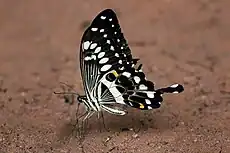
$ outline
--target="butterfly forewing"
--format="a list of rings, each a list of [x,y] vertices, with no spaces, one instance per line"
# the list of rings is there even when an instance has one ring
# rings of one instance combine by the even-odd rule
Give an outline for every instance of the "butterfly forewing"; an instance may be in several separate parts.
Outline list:
[[[115,14],[112,10],[108,9],[99,14],[93,21],[89,28],[85,32],[82,39],[81,46],[80,59],[81,71],[84,84],[84,88],[86,93],[86,96],[92,105],[92,101],[94,101],[93,105],[101,101],[106,102],[115,101],[113,92],[112,94],[108,88],[110,82],[107,82],[107,84],[100,84],[107,73],[112,70],[116,70],[123,69],[121,59],[124,61],[130,61],[131,57],[130,51],[122,34],[118,22],[117,18]]]

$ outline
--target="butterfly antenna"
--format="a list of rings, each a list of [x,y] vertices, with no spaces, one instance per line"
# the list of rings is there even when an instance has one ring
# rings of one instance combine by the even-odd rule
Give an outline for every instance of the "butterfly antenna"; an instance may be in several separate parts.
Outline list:
[[[54,90],[54,94],[62,94],[71,95],[75,95],[80,96],[78,93],[74,92],[65,92],[66,91],[62,92],[55,92]],[[63,82],[59,82],[59,83],[68,87],[70,88],[68,89],[72,89],[70,90],[74,91],[74,88],[71,86]],[[63,88],[62,88],[63,90],[65,89]]]
[[[71,105],[73,104],[75,100],[74,99],[74,95],[77,95],[78,98],[80,95],[78,93],[74,92],[74,88],[71,86],[63,82],[59,82],[61,85],[62,90],[63,90],[62,92],[58,92],[54,91],[54,94],[60,95],[64,95],[63,96],[65,103],[67,103]],[[65,87],[66,86],[68,87],[67,92]]]
[[[64,85],[68,87],[74,91],[74,88],[70,85],[67,84],[63,82],[59,82],[59,83]]]
[[[77,93],[73,92],[55,92],[54,90],[54,94],[67,95],[74,95],[81,96]]]

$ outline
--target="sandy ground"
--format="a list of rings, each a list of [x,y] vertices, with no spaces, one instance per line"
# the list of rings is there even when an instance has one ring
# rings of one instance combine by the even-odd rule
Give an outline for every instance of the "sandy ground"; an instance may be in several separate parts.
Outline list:
[[[229,13],[230,1],[224,0],[145,0],[139,1],[129,0],[125,1],[119,0],[115,1],[71,0],[67,1],[57,0],[40,0],[26,1],[0,0],[0,143],[0,153],[42,153],[46,152],[65,153],[165,153],[230,153],[230,43],[230,24]],[[84,140],[81,144],[72,131],[72,125],[75,107],[64,103],[53,91],[60,90],[60,81],[73,85],[77,92],[83,93],[80,75],[78,55],[80,40],[86,25],[104,8],[112,8],[116,10],[124,33],[130,45],[134,57],[140,57],[146,74],[149,79],[155,82],[157,87],[164,86],[176,82],[183,84],[185,88],[185,93],[177,95],[167,95],[161,108],[156,110],[146,112],[130,109],[130,113],[126,116],[115,116],[105,113],[105,122],[110,131],[101,130],[96,115],[89,120],[89,128]]]

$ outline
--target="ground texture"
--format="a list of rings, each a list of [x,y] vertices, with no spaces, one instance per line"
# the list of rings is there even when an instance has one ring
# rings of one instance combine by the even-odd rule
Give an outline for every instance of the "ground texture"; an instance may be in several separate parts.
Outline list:
[[[6,0],[0,0],[0,153],[41,153],[45,152],[66,153],[144,153],[230,153],[230,147],[230,28],[229,11],[230,1],[224,0],[157,0],[127,1],[119,0],[115,1],[71,0],[67,1],[57,0],[12,1]],[[177,82],[185,85],[185,93],[177,95],[166,95],[165,100],[160,109],[146,112],[131,109],[127,116],[116,116],[105,114],[105,122],[110,131],[107,131],[100,127],[96,115],[89,120],[89,129],[82,144],[75,136],[72,125],[74,117],[75,105],[65,104],[53,91],[60,90],[60,81],[73,85],[77,92],[83,93],[80,75],[78,55],[80,39],[86,26],[103,8],[113,8],[118,14],[122,29],[130,45],[134,57],[139,57],[148,78],[156,83],[156,88]]]

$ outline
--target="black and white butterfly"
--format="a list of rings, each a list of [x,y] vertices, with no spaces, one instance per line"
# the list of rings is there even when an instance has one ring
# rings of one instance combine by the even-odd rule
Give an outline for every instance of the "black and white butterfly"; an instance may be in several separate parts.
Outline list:
[[[148,110],[158,108],[160,107],[163,100],[162,95],[165,93],[179,93],[184,90],[183,86],[179,84],[174,84],[165,88],[155,89],[153,83],[147,79],[141,69],[142,65],[137,65],[137,61],[140,60],[132,57],[130,49],[123,35],[116,15],[114,11],[110,9],[106,9],[97,15],[83,35],[80,48],[80,66],[83,83],[85,94],[85,96],[79,96],[78,101],[84,104],[87,109],[85,119],[90,117],[95,112],[105,111],[117,115],[125,115],[126,111],[121,108],[123,107],[117,107],[117,104],[121,106],[126,105],[142,110]]]

